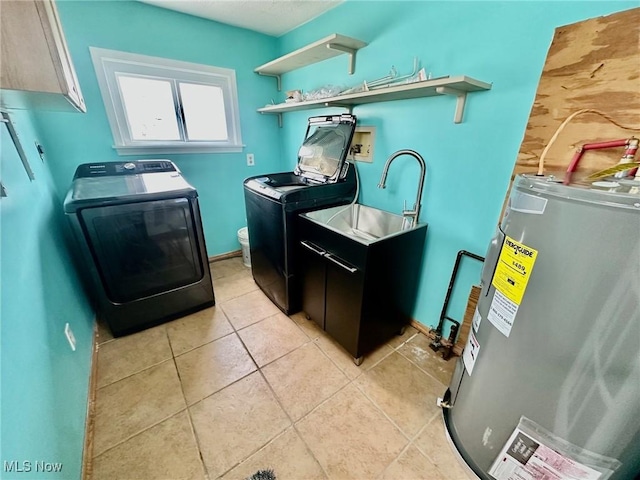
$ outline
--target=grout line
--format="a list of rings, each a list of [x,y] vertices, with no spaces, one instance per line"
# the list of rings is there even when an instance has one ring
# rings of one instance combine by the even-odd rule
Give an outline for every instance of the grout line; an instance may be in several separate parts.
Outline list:
[[[265,448],[286,432],[287,429],[292,428],[298,437],[303,443],[306,449],[313,459],[318,464],[325,475],[330,478],[327,471],[313,453],[306,441],[297,428],[296,424],[316,410],[343,389],[351,383],[351,379],[342,372],[348,382],[332,394],[323,401],[297,420],[294,420],[282,403],[280,398],[267,378],[262,369],[287,355],[288,355],[308,344],[315,342],[307,336],[305,332],[301,332],[307,337],[307,341],[293,350],[262,366],[258,366],[258,371],[268,387],[276,401],[289,420],[290,425],[260,448],[253,452],[243,459],[237,464],[232,467],[229,471],[236,467],[247,460],[257,452]],[[246,350],[250,353],[243,341],[242,343]],[[297,323],[288,317],[294,324]],[[316,346],[321,352],[323,351]]]
[[[114,342],[118,339],[114,337],[113,337],[97,343],[98,347],[100,347],[107,344]]]
[[[171,414],[148,426],[134,433],[122,440],[111,446],[97,455],[94,455],[94,460],[102,456],[108,452],[139,435],[173,417],[187,410],[188,407],[185,407]]]
[[[256,372],[260,370],[260,368],[241,338],[237,333],[237,330],[231,333],[220,338],[225,338],[230,335],[235,335],[237,339],[238,339],[253,363],[254,363],[255,369],[239,378],[200,399],[190,404],[186,400],[186,395],[185,398],[185,403],[187,403],[187,407],[190,408],[216,394],[242,380]],[[217,339],[208,343],[212,343],[220,339]],[[180,378],[181,384],[182,386],[182,381]],[[177,363],[176,368],[177,370]]]
[[[276,315],[281,312],[279,310],[273,313],[259,319],[254,322],[238,328],[234,324],[230,317],[231,317],[230,313],[227,313],[226,309],[221,303],[219,306],[224,314],[226,318],[231,325],[235,332],[242,330],[258,323],[266,319]],[[255,291],[248,292],[230,300],[240,300],[243,296],[248,295],[254,292]],[[228,303],[227,301],[222,303]]]
[[[258,286],[250,275],[248,277],[246,273],[239,272],[241,273],[234,273],[234,274],[222,277],[220,278],[228,278],[234,276],[240,277],[241,276],[253,282],[253,284],[249,290],[245,291],[241,291],[233,296],[222,299],[218,298],[216,304],[221,304],[226,303],[232,300],[237,299],[247,294],[260,290]]]
[[[223,304],[238,300],[247,295],[252,294],[258,291],[262,292],[259,288],[255,282],[252,277],[247,277],[253,281],[255,285],[255,289],[250,290],[245,292],[242,292],[233,297],[226,298],[225,300],[220,300],[219,305],[222,306]],[[267,296],[263,294],[266,300],[267,299],[269,298]],[[235,274],[231,276],[238,275],[236,274]],[[224,277],[222,278],[226,278],[228,277]]]
[[[418,335],[421,333],[417,332],[413,334],[408,338],[399,344],[395,347],[392,347],[393,349],[397,351],[398,350],[402,347],[406,345],[408,343]]]
[[[437,411],[434,415],[427,423],[427,424],[422,427],[412,442],[417,449],[428,459],[435,465],[438,465],[434,458],[433,458],[416,444],[414,442],[417,438],[421,436],[427,429],[433,428],[432,424],[438,417],[442,415],[442,411]]]
[[[408,443],[411,443],[412,439],[388,414],[384,411],[382,407],[377,404],[360,386],[354,383],[354,385],[373,405],[376,409],[380,411],[385,418],[390,421],[395,428],[407,439]]]
[[[188,405],[184,396],[184,391],[182,393],[185,407],[167,416],[152,424],[133,434],[121,441],[113,445],[99,454],[94,456],[93,458],[97,458],[116,447],[133,438],[165,421],[188,409]],[[172,360],[175,370],[180,386],[182,392],[182,384],[177,367],[175,363],[175,359],[172,355],[172,358],[163,361],[157,364],[143,370],[140,373],[168,362]],[[128,378],[132,377],[134,375],[131,375],[122,379],[100,388],[96,393],[96,399],[98,393],[101,389],[114,384]]]
[[[320,349],[334,364],[337,368],[345,374],[350,381],[357,379],[380,363],[395,351],[391,346],[387,353],[370,365],[364,367],[364,361],[359,367],[353,363],[353,357],[350,357],[349,353],[343,350],[342,348],[334,339],[324,332],[322,332],[325,339],[332,343],[337,349],[342,350],[349,360],[358,368],[360,373],[353,378],[348,374],[346,373],[347,369],[340,366],[322,347],[319,341],[316,343]],[[387,344],[383,344],[371,353],[384,348]],[[319,340],[319,337],[315,340]]]
[[[301,440],[312,457],[318,464],[328,480],[331,477],[326,469],[313,452],[304,436],[301,433],[298,428],[298,424],[331,400],[348,387],[353,381],[347,377],[347,383],[341,387],[335,392],[325,399],[296,421],[293,423],[293,427],[296,433]]]
[[[293,425],[290,425],[277,434],[271,439],[241,460],[235,464],[227,470],[220,474],[218,478],[220,478],[227,474],[234,469],[246,462],[250,458],[254,455],[267,448],[271,444],[284,435]]]
[[[266,376],[262,370],[263,367],[258,367],[258,371],[267,385],[272,394],[276,400],[276,401],[289,420],[292,427],[295,422],[287,410],[284,406],[280,398],[268,380]],[[297,350],[303,346],[303,344],[295,349],[279,358],[282,358],[287,355]],[[274,362],[270,362],[270,363],[263,366],[266,366]],[[305,346],[308,342],[304,344]]]
[[[412,437],[407,434],[369,395],[358,385],[355,382],[354,385],[371,403],[400,433],[407,440],[406,444],[396,457],[385,467],[381,473],[377,478],[381,478],[384,474],[410,447],[413,443],[414,439],[417,438],[417,434]],[[422,431],[421,427],[418,432]]]
[[[235,331],[239,333],[241,331],[254,326],[265,321],[266,320],[275,316],[279,315],[281,312],[277,312],[272,314],[268,314],[268,315],[250,324],[237,328]]]
[[[245,462],[251,457],[280,438],[291,428],[303,443],[307,451],[329,479],[330,477],[321,462],[317,459],[306,440],[297,428],[300,424],[353,384],[357,392],[361,393],[401,434],[408,442],[401,451],[383,470],[379,478],[407,451],[414,442],[432,423],[440,412],[436,412],[412,437],[406,434],[364,390],[356,381],[369,372],[395,352],[442,385],[442,382],[398,350],[418,336],[421,332],[417,331],[395,347],[387,343],[381,347],[388,351],[385,355],[370,365],[360,367],[358,375],[352,378],[334,359],[337,355],[331,355],[319,345],[322,338],[335,343],[325,332],[319,330],[319,336],[314,338],[299,324],[291,316],[287,316],[302,333],[305,339],[302,344],[261,366],[260,366],[239,334],[240,331],[281,313],[278,311],[238,330],[229,318],[222,304],[261,290],[257,288],[219,302],[216,306],[230,325],[233,331],[176,355],[167,328],[165,333],[171,354],[171,357],[103,386],[99,390],[162,364],[166,361],[172,360],[177,374],[183,399],[186,407],[151,425],[125,439],[101,453],[98,457],[136,436],[185,411],[191,428],[205,476],[211,478],[204,460],[200,443],[191,414],[191,408],[258,371],[289,421],[289,425],[263,445],[252,452],[228,470],[223,475]],[[264,368],[303,347],[307,346],[310,342],[346,377],[346,383],[294,422],[292,417],[287,411],[263,371]],[[254,364],[255,369],[194,403],[188,406],[183,383],[177,364],[176,358],[229,336],[234,333]],[[215,280],[227,279],[245,272],[234,271]],[[431,458],[416,446],[421,454],[435,464]],[[104,345],[116,339],[111,339],[99,344]]]
[[[155,363],[148,365],[141,369],[131,373],[127,375],[104,385],[97,387],[97,392],[105,388],[115,384],[121,381],[132,377],[136,375],[144,372],[150,369],[158,366],[172,359],[173,355],[170,343],[169,344],[169,349],[172,356],[160,360]]]
[[[282,403],[280,399],[271,385],[264,374],[264,373],[260,367],[258,371],[276,401],[278,405],[285,414],[290,422],[290,426],[294,426],[294,421],[293,419]]]
[[[201,344],[177,354],[177,355],[173,351],[173,359],[178,358],[193,352],[201,348],[211,344],[217,341],[225,338],[237,332],[233,331],[220,336]]]
[[[264,444],[260,446],[238,462],[221,475],[222,477],[235,468],[248,460],[254,455],[265,448],[283,435],[288,429],[293,427],[293,421],[291,417],[280,401],[273,388],[265,376],[260,367],[259,366],[257,371],[251,373],[258,373],[267,386],[271,394],[278,405],[289,421],[289,424]]]
[[[382,471],[376,478],[378,479],[382,479],[391,466],[399,460],[407,451],[413,444],[410,440],[400,452]]]
[[[442,385],[444,389],[448,388],[448,385],[444,384],[440,379],[436,377],[425,368],[419,364],[414,360],[408,356],[399,351],[396,352],[400,354],[400,355],[411,363],[424,373],[428,375],[429,377],[437,382]],[[452,370],[451,375],[453,375],[453,371]]]
[[[332,394],[328,397],[320,402],[319,404],[314,407],[308,412],[294,422],[294,426],[296,425],[308,417],[333,398],[350,385],[353,381],[347,378],[348,382],[337,390]]]
[[[236,329],[235,333],[242,346],[245,350],[253,362],[257,370],[260,370],[260,367],[249,349],[242,338],[239,334],[237,330]]]
[[[209,480],[210,476],[207,465],[205,463],[199,438],[196,432],[195,426],[191,415],[191,411],[188,405],[186,409],[188,421],[193,435],[200,460],[206,479]]]
[[[184,389],[183,383],[177,363],[175,354],[167,330],[167,336],[172,352],[172,358],[178,379],[183,399],[186,406],[186,414],[195,443],[206,480],[210,478],[207,466],[204,460],[202,450],[198,436],[196,433],[191,413]],[[196,350],[193,349],[189,351]]]
[[[247,351],[253,360],[259,370],[271,364],[307,344],[313,340],[309,338],[306,334],[290,317],[285,315],[300,331],[305,339],[303,343],[275,358],[260,366],[254,358],[248,346],[246,345],[239,332],[248,328],[259,324],[271,318],[282,314],[282,312],[277,312],[262,319],[250,325],[237,329],[236,332],[243,346]]]
[[[327,479],[331,478],[328,472],[323,465],[318,459],[313,452],[305,439],[298,429],[295,422],[292,427],[298,437],[303,443],[307,451],[315,461],[323,472]]]
[[[171,354],[173,360],[175,365],[175,356],[176,357],[171,340],[168,330],[165,325],[165,333],[167,341]],[[176,371],[178,371],[176,364]],[[179,376],[179,372],[178,372],[178,376]]]
[[[259,373],[267,385],[277,403],[289,420],[290,424],[288,425],[271,439],[249,454],[220,475],[219,476],[220,478],[247,460],[252,456],[267,446],[286,432],[287,429],[293,427],[293,422],[287,411],[285,410],[276,394],[258,366],[257,369],[238,379],[215,392],[187,407],[189,414],[190,421],[192,422],[190,409],[197,404],[229,387],[251,375]],[[197,444],[202,459],[202,455],[198,438],[196,433]],[[209,475],[208,471],[205,463],[205,472]],[[195,433],[195,426],[192,424],[194,431]]]
[[[354,385],[393,425],[397,428],[404,437],[408,439],[408,442],[395,459],[389,463],[378,478],[380,478],[388,469],[395,462],[409,449],[411,445],[415,446],[421,454],[423,454],[433,465],[437,467],[436,463],[432,458],[419,448],[415,442],[426,429],[430,426],[434,419],[438,417],[441,413],[439,409],[431,416],[430,416],[423,426],[419,428],[414,435],[410,435],[403,430],[384,410],[360,385],[354,383]]]
[[[258,367],[258,369],[262,370],[261,369],[270,365],[290,354],[306,345],[313,342],[312,341],[308,339],[292,350],[287,352],[280,356],[271,360],[263,365]]]
[[[200,399],[196,401],[191,404],[187,404],[187,408],[191,408],[217,394],[221,392],[227,388],[245,379],[249,376],[253,374],[258,372],[257,368],[248,373],[226,385]]]

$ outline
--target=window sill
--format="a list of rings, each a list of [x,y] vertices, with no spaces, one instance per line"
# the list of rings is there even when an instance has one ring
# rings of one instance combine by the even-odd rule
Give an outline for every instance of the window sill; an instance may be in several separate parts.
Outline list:
[[[245,145],[225,145],[225,146],[206,144],[193,144],[191,145],[115,145],[113,147],[120,156],[133,155],[162,154],[192,154],[215,153],[241,153]]]

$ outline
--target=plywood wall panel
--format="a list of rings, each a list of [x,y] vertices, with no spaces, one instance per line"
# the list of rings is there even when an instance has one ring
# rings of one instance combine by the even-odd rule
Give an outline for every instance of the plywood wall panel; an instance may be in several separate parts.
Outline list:
[[[568,124],[546,155],[545,172],[565,170],[571,159],[576,148],[584,143],[640,136],[640,7],[607,16],[596,18],[557,28],[549,50],[515,168],[513,173],[536,172],[540,155],[560,124],[573,112],[583,109],[596,109],[609,115],[622,125],[635,127],[635,131],[626,130],[615,126],[599,116],[589,113],[578,116]],[[585,173],[605,168],[617,163],[623,153],[618,149],[587,152],[581,161],[579,171]]]

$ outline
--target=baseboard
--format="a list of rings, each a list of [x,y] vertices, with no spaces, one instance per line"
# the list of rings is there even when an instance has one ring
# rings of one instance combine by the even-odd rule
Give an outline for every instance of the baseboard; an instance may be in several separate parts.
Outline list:
[[[207,262],[211,263],[217,261],[231,258],[240,257],[242,256],[242,250],[240,249],[241,250],[236,250],[222,254],[217,255],[209,257]]]
[[[436,337],[431,333],[431,328],[421,323],[414,319],[411,319],[410,324],[411,326],[430,338],[433,339]]]
[[[428,337],[429,339],[434,340],[436,339],[436,335],[433,331],[433,328],[427,326],[413,319],[412,318],[410,325]],[[448,339],[442,338],[441,337],[440,342],[444,347],[448,347],[452,348],[453,355],[457,356],[461,356],[462,352],[462,348],[456,348],[457,346],[451,344]]]
[[[92,351],[90,375],[88,392],[87,411],[85,425],[85,433],[82,463],[82,479],[87,480],[91,479],[93,475],[93,455],[95,420],[95,413],[97,382],[97,374],[98,330],[97,319],[94,319],[94,323],[92,343]]]

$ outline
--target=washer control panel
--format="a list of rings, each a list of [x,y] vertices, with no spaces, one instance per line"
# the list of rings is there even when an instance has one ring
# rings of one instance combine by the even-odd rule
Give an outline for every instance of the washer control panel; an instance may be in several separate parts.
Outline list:
[[[113,162],[91,163],[83,164],[78,166],[73,179],[80,178],[122,175],[131,175],[147,173],[166,172],[179,172],[179,169],[172,161],[164,160],[140,160],[128,162]]]

